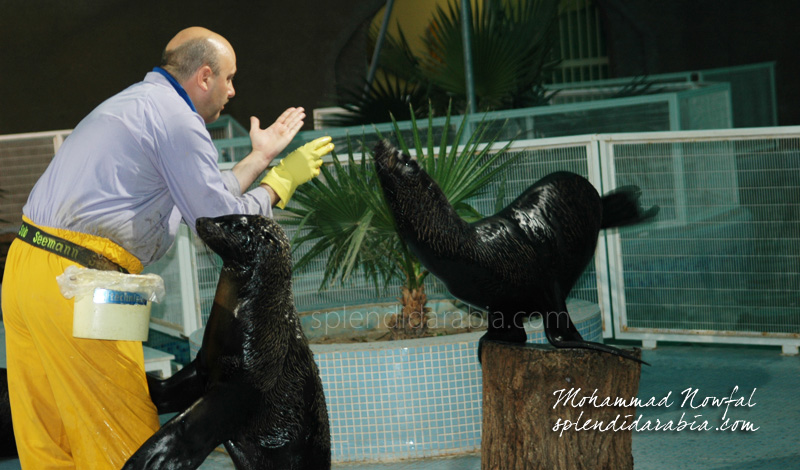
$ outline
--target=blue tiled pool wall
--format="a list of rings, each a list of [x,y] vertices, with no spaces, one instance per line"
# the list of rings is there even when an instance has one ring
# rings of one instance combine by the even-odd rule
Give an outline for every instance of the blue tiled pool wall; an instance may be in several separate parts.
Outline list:
[[[175,355],[175,362],[182,364],[188,364],[196,354],[190,354],[190,343],[183,339],[179,338],[151,329],[148,336],[148,340],[142,344],[146,346]]]
[[[332,442],[332,458],[334,462],[390,461],[478,451],[480,447],[480,432],[482,421],[482,374],[477,358],[477,345],[483,331],[464,334],[412,340],[341,344],[311,345],[319,369],[327,402]],[[602,343],[602,322],[599,306],[577,300],[569,304],[572,318],[583,339]],[[547,343],[539,321],[533,321],[527,330],[529,343]],[[203,328],[190,334],[189,340],[191,359],[195,357],[202,341]]]
[[[326,396],[331,427],[333,461],[390,460],[475,450],[480,445],[481,373],[476,357],[477,341],[480,335],[470,334],[470,341],[428,346],[415,346],[398,348],[332,352],[315,355],[320,371]]]
[[[482,374],[477,358],[478,341],[483,332],[407,341],[380,343],[313,346],[327,401],[332,440],[332,454],[334,462],[385,461],[479,451],[482,417]],[[602,343],[602,321],[598,310],[596,315],[575,321],[583,338]],[[528,342],[546,343],[543,331],[529,331]]]

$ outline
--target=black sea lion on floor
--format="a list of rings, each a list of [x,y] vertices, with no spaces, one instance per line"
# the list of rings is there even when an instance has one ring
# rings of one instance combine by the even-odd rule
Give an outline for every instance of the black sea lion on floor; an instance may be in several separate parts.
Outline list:
[[[449,291],[458,298],[488,312],[488,330],[482,339],[520,343],[527,342],[522,320],[534,315],[541,315],[547,339],[554,347],[593,349],[640,361],[620,350],[604,344],[584,341],[567,313],[566,297],[593,257],[600,229],[639,223],[656,215],[658,206],[642,212],[638,202],[640,191],[635,187],[625,187],[601,198],[589,181],[579,175],[567,172],[553,173],[537,181],[498,214],[468,224],[458,215],[436,183],[414,160],[383,140],[376,145],[374,157],[377,172],[385,197],[393,214],[399,234],[422,264],[446,285]]]
[[[181,411],[158,431],[133,455],[123,468],[184,469],[197,468],[218,445],[224,444],[237,469],[329,469],[331,464],[328,416],[319,373],[296,313],[291,288],[291,264],[289,240],[276,221],[260,216],[229,215],[213,219],[203,218],[197,220],[197,232],[206,244],[224,260],[211,313],[206,326],[201,348],[195,360],[170,378],[163,381],[149,378],[152,399],[161,413]]]
[[[9,399],[8,381],[6,368],[0,368],[0,458],[14,457],[18,456],[17,452],[11,417],[11,411]]]

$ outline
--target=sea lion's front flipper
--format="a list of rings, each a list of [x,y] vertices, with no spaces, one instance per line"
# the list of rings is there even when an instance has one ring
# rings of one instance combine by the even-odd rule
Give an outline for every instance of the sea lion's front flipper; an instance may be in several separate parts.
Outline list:
[[[147,469],[197,469],[215,448],[233,436],[252,416],[252,409],[258,401],[258,396],[251,388],[235,384],[219,383],[209,390],[185,411],[175,416],[166,423],[137,450],[124,466],[122,470]]]
[[[148,374],[147,378],[150,395],[153,402],[156,406],[159,414],[183,411],[203,395],[207,385],[207,375],[204,368],[199,365],[202,355],[198,353],[197,358],[167,379],[159,379]]]

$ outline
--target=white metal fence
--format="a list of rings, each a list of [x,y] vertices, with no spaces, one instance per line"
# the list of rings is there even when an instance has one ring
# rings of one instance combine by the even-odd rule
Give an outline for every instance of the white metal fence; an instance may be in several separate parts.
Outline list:
[[[571,295],[599,303],[603,312],[605,336],[643,341],[648,347],[664,340],[750,343],[780,345],[786,353],[796,353],[800,340],[800,127],[594,135],[514,142],[511,150],[527,154],[506,176],[507,203],[535,180],[552,171],[566,169],[587,176],[601,193],[629,183],[641,186],[643,205],[658,204],[662,209],[656,222],[620,230],[609,230],[601,235],[594,263],[581,279]],[[295,298],[300,310],[390,300],[400,286],[389,286],[388,298],[378,296],[363,280],[318,292],[322,264],[295,276]],[[198,324],[209,311],[220,262],[188,237],[181,240],[197,252],[198,287],[184,302],[199,298]],[[490,213],[495,201],[491,191],[483,198],[472,202],[484,213]],[[434,295],[446,293],[439,283],[428,287]]]
[[[660,341],[730,342],[781,345],[785,353],[796,353],[800,342],[800,127],[765,128],[593,135],[516,141],[511,150],[527,154],[506,176],[507,203],[535,180],[552,171],[566,169],[587,176],[602,193],[624,184],[638,184],[643,190],[643,204],[660,204],[661,210],[657,222],[622,230],[611,230],[601,235],[594,263],[579,282],[571,295],[599,303],[603,312],[605,336],[643,341],[649,347]],[[167,257],[147,270],[160,273],[169,286],[167,300],[153,309],[154,329],[186,336],[201,326],[210,309],[220,261],[184,229]],[[4,211],[14,212],[13,203],[20,207],[29,189],[19,196],[14,185],[20,180],[9,177],[13,165],[42,165],[41,170],[31,169],[31,187],[67,131],[16,136],[0,141],[3,168],[0,187],[11,188],[3,202]],[[347,286],[318,291],[321,265],[295,277],[295,298],[300,309],[376,301],[375,291],[360,279]],[[493,194],[472,202],[484,213],[490,213],[494,203]],[[429,286],[432,295],[446,294],[440,283]],[[391,300],[397,293],[391,286],[382,300]]]
[[[767,344],[781,345],[785,353],[797,354],[800,343],[800,127],[775,128],[612,136],[599,140],[604,188],[633,183],[641,185],[647,199],[663,206],[657,223],[638,232],[607,233],[609,281],[616,338],[641,340],[649,347],[662,340]]]
[[[32,188],[50,162],[63,141],[71,132],[71,130],[56,131],[0,136],[0,232],[17,231],[23,207]]]

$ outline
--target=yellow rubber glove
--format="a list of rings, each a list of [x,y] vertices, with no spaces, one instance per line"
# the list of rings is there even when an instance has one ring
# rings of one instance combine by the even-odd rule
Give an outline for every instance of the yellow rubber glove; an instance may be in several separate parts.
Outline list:
[[[319,175],[323,157],[335,149],[330,136],[325,136],[316,139],[300,147],[292,152],[277,165],[268,172],[261,182],[270,186],[280,198],[276,205],[283,210],[299,185],[307,182]]]

